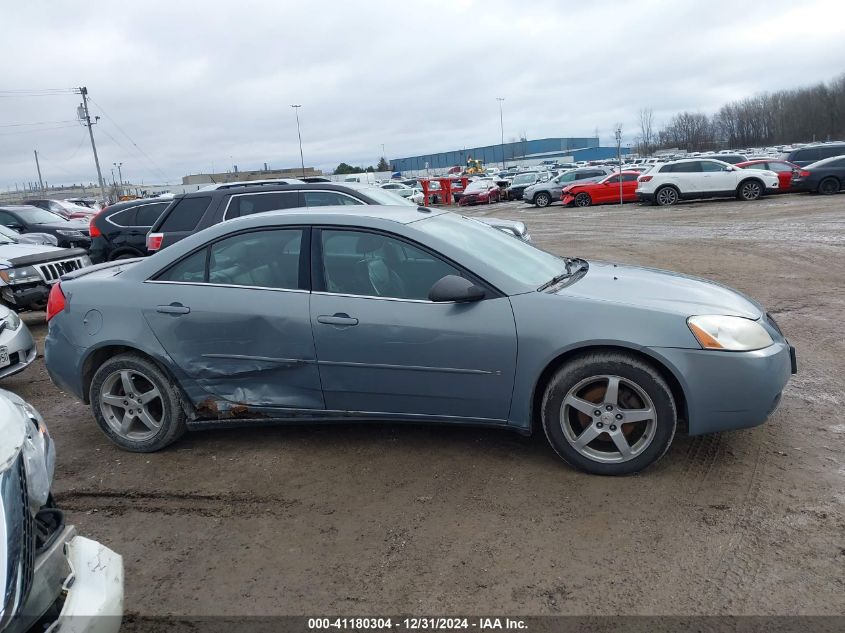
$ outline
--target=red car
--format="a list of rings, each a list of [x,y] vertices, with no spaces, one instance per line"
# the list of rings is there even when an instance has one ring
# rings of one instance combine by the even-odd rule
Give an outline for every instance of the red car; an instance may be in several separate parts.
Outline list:
[[[479,204],[489,204],[493,202],[499,202],[501,195],[501,190],[494,180],[487,179],[471,181],[462,194],[458,202],[460,206]]]
[[[768,159],[758,159],[742,162],[736,164],[736,167],[743,168],[774,171],[778,174],[779,192],[787,192],[793,190],[792,185],[793,178],[802,168],[786,160]]]
[[[610,175],[597,182],[591,182],[569,185],[562,190],[561,199],[564,206],[571,206],[584,207],[597,204],[619,203],[620,197],[620,176],[622,180],[622,202],[633,202],[637,201],[636,191],[637,187],[637,179],[641,173],[634,171],[624,171]]]

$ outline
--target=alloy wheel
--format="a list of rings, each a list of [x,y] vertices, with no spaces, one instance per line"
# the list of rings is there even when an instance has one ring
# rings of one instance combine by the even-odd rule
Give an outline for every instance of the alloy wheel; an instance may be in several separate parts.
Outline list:
[[[575,197],[574,202],[575,206],[580,207],[586,207],[591,205],[591,199],[589,195],[585,193],[580,193]]]
[[[674,188],[670,187],[665,187],[657,192],[657,197],[656,197],[658,204],[662,206],[666,206],[671,205],[677,202],[678,196],[677,192]]]
[[[122,369],[111,374],[104,381],[99,400],[100,407],[105,421],[114,432],[125,439],[136,441],[148,440],[158,433],[162,424],[164,413],[164,403],[162,394],[150,378],[138,371],[129,369]]]
[[[758,199],[761,194],[761,187],[759,183],[755,181],[750,181],[743,184],[741,190],[741,197],[745,200],[750,201]]]
[[[642,453],[653,441],[657,425],[657,415],[655,406],[646,392],[632,380],[614,375],[597,375],[582,380],[571,388],[561,403],[560,424],[565,438],[576,451],[591,460],[603,463],[620,463],[629,461]]]

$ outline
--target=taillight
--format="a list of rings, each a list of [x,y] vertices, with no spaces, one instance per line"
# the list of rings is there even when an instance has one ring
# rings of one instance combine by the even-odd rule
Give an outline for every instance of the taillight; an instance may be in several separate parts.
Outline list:
[[[808,178],[811,174],[811,172],[804,170],[799,170],[798,172],[798,176],[804,178]]]
[[[650,182],[648,181],[652,180],[653,176],[647,175],[649,176],[639,176],[637,180],[639,181],[637,182]]]
[[[152,251],[156,251],[161,248],[164,237],[162,233],[150,233],[147,237],[147,246],[148,250]]]
[[[90,217],[89,226],[90,237],[101,237],[102,233],[95,223],[99,216],[103,214],[106,211],[108,207],[106,207]]]
[[[57,314],[66,308],[65,296],[61,287],[61,282],[57,282],[52,287],[49,294],[46,310],[46,321],[48,322]]]

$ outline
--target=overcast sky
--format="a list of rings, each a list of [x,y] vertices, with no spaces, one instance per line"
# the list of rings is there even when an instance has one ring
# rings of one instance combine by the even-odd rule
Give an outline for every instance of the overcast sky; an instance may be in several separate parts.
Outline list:
[[[134,182],[177,182],[187,173],[260,168],[265,161],[275,168],[299,165],[294,104],[299,102],[305,164],[329,170],[339,163],[376,164],[383,143],[390,158],[497,143],[500,136],[497,96],[504,97],[504,137],[592,136],[597,128],[603,144],[612,144],[612,124],[622,121],[626,142],[636,135],[638,109],[652,106],[658,125],[682,109],[713,113],[723,102],[760,92],[830,80],[845,70],[845,3],[835,0],[768,0],[764,2],[655,0],[626,1],[456,0],[442,2],[362,0],[358,2],[159,1],[4,0],[2,10],[3,32],[0,42],[0,190],[37,179],[32,149],[39,149],[44,177],[50,184],[96,180],[91,149],[85,129],[73,121],[80,98],[70,92],[26,97],[8,91],[87,87],[93,99],[92,113],[102,117],[94,130],[105,178],[114,162],[123,162],[124,177]]]

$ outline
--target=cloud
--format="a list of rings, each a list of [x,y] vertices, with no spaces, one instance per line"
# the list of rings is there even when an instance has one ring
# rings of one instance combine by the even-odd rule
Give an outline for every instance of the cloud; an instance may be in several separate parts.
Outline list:
[[[79,97],[71,93],[38,97],[2,96],[4,90],[87,86],[93,99],[92,113],[102,117],[94,130],[106,178],[113,162],[122,162],[124,176],[135,182],[178,182],[183,174],[231,168],[285,167],[299,164],[295,118],[289,104],[299,103],[306,164],[330,169],[340,162],[375,164],[384,145],[389,158],[495,143],[499,137],[498,95],[504,97],[505,137],[590,136],[597,127],[603,140],[610,144],[612,125],[621,120],[626,137],[635,136],[638,109],[652,106],[659,124],[681,109],[712,112],[724,102],[759,92],[827,80],[841,73],[845,50],[845,5],[829,0],[795,2],[776,0],[754,5],[718,0],[706,3],[663,0],[576,3],[486,1],[326,3],[238,1],[111,3],[61,1],[16,3],[4,7],[4,23],[13,24],[0,43],[0,189],[37,180],[32,150],[38,148],[45,178],[54,184],[96,180],[85,129],[74,123],[10,127],[14,124],[73,120]]]

